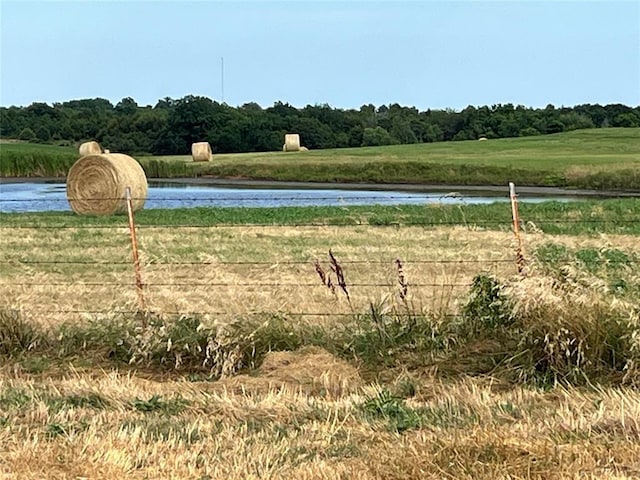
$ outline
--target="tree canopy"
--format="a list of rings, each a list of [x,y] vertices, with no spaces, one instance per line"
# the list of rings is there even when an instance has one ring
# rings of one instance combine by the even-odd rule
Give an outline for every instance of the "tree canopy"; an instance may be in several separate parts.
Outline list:
[[[297,108],[287,103],[277,102],[266,109],[254,102],[235,107],[201,96],[189,95],[179,99],[165,98],[158,101],[155,106],[141,106],[131,97],[124,98],[114,106],[109,100],[99,98],[76,100],[50,105],[38,102],[25,107],[0,107],[0,136],[44,143],[73,144],[87,140],[96,140],[106,148],[124,153],[166,155],[189,154],[192,142],[208,141],[217,153],[273,151],[281,150],[285,133],[299,133],[303,145],[315,149],[466,140],[540,135],[586,128],[615,127],[640,127],[640,107],[631,107],[620,104],[600,105],[587,104],[570,107],[529,108],[521,105],[505,104],[478,107],[469,106],[460,111],[448,109],[420,111],[416,108],[396,104],[376,106],[369,104],[356,109],[338,109],[325,104]]]

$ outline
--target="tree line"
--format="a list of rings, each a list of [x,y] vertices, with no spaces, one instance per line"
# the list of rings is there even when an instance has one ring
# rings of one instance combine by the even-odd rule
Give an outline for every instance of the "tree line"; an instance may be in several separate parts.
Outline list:
[[[533,108],[510,104],[475,107],[469,106],[460,111],[449,109],[420,111],[416,108],[392,104],[377,107],[371,104],[355,109],[340,109],[325,105],[309,105],[298,109],[280,101],[267,108],[250,102],[236,108],[201,96],[189,95],[179,99],[163,98],[153,106],[140,106],[133,98],[124,98],[114,106],[109,100],[99,98],[76,100],[52,104],[34,103],[26,107],[0,107],[0,137],[21,139],[34,142],[73,145],[86,140],[95,140],[113,151],[134,154],[172,155],[189,153],[191,143],[208,140],[216,153],[276,151],[281,149],[285,133],[299,133],[304,146],[315,149],[403,144],[541,135],[578,129],[614,127],[640,127],[640,106],[631,107],[620,104],[600,105],[585,104],[572,107],[557,107]]]

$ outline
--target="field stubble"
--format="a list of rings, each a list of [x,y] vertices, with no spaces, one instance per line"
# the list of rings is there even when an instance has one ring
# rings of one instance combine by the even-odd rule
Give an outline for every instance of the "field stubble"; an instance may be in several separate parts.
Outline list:
[[[304,337],[319,325],[329,333],[354,326],[345,319],[371,312],[370,322],[410,305],[411,313],[439,318],[463,309],[476,275],[484,271],[502,279],[516,279],[513,236],[507,229],[490,231],[474,227],[314,226],[216,226],[211,227],[142,229],[139,233],[147,303],[156,312],[226,312],[230,321],[258,312],[276,314],[295,338],[280,341],[303,347],[294,351],[266,351],[253,370],[232,371],[213,380],[201,369],[171,372],[174,365],[148,370],[72,356],[56,361],[37,351],[7,357],[0,370],[0,470],[6,478],[305,478],[403,479],[408,478],[639,478],[640,472],[640,396],[634,387],[584,385],[580,387],[522,384],[488,373],[466,376],[482,358],[482,350],[502,331],[470,331],[471,342],[461,345],[467,352],[441,362],[416,359],[420,352],[386,364],[387,356],[366,357],[366,345],[355,347],[360,358],[315,346],[304,346]],[[3,307],[16,310],[45,329],[54,329],[70,320],[66,310],[109,311],[97,321],[112,322],[114,311],[138,309],[127,228],[80,228],[0,230],[0,247],[6,258],[33,263],[1,263]],[[637,251],[637,236],[609,234],[589,235],[549,235],[531,229],[524,236],[525,252],[533,271],[544,279],[573,275],[582,291],[610,289],[611,274],[629,290],[638,276],[632,261]],[[329,248],[343,268],[350,300],[338,286],[334,295],[319,279],[313,262],[330,272]],[[597,310],[603,303],[595,295],[575,317]],[[540,282],[533,291],[555,303],[556,298],[538,289],[553,289],[553,282]],[[400,296],[398,257],[407,283],[406,303]],[[394,331],[381,326],[380,337],[362,337],[362,343],[382,341]],[[204,325],[226,321],[227,315],[198,316]],[[569,362],[576,360],[546,350],[546,361]],[[71,318],[80,325],[97,316],[82,312]],[[588,348],[566,344],[572,355],[588,355]],[[623,289],[616,306],[635,298]],[[532,309],[526,321],[538,321],[541,310]],[[572,314],[559,308],[567,323],[571,328]],[[321,317],[298,316],[294,313],[327,313]],[[578,275],[565,269],[565,263],[580,270]],[[78,263],[45,263],[62,259]]]

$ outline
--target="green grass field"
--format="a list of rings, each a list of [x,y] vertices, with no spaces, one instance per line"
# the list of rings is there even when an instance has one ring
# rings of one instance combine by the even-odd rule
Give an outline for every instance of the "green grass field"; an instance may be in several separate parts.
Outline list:
[[[464,185],[503,185],[512,180],[519,185],[544,186],[566,186],[579,188],[640,190],[640,128],[619,129],[582,130],[545,136],[490,140],[485,142],[472,141],[327,150],[295,153],[276,152],[214,155],[212,162],[194,163],[189,155],[170,157],[138,157],[148,176],[154,178],[208,176],[220,178],[234,178],[289,181],[449,184]],[[37,146],[21,144],[1,144],[0,149],[3,176],[62,176],[74,160],[72,152],[69,148]],[[48,165],[47,154],[52,155],[51,165]]]

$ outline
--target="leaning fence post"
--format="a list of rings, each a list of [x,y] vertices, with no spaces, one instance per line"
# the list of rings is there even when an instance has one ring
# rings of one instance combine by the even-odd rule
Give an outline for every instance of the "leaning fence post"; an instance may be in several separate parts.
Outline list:
[[[513,233],[516,239],[516,264],[519,274],[524,275],[525,273],[525,261],[523,252],[522,241],[520,233],[520,225],[518,209],[517,196],[515,190],[515,186],[513,182],[509,182],[510,197],[512,210]]]
[[[139,258],[138,247],[132,202],[131,191],[130,187],[126,187],[126,196],[129,225],[135,274],[136,288],[138,299],[139,309],[142,314],[142,324],[145,329],[147,325],[146,318],[146,306],[144,296],[142,277]]]

